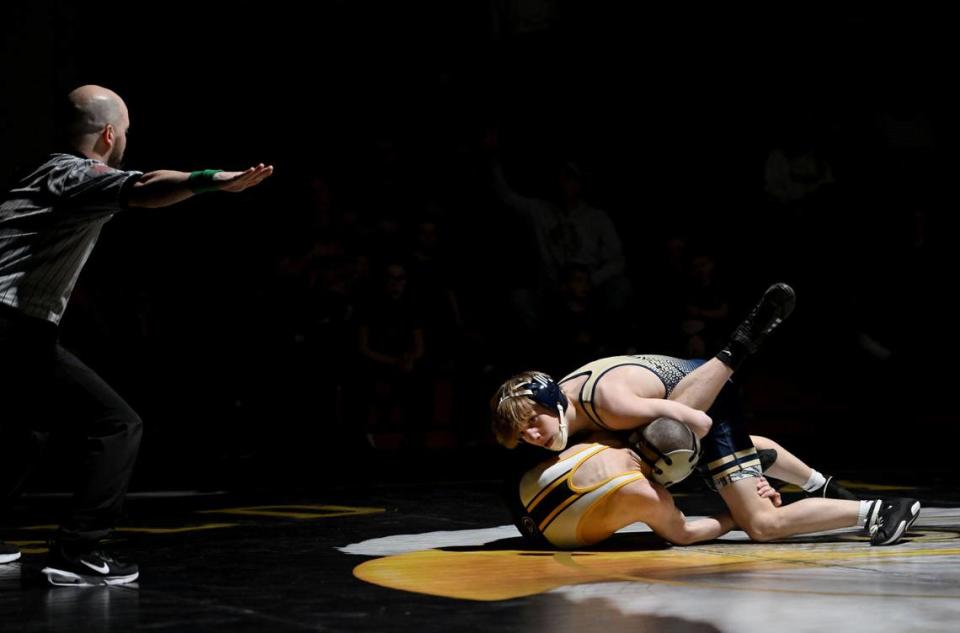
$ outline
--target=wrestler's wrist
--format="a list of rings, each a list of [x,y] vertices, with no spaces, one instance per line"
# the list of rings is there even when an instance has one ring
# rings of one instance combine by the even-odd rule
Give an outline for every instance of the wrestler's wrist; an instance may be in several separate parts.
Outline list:
[[[215,180],[214,176],[224,170],[208,169],[206,170],[194,171],[189,174],[187,181],[189,189],[195,194],[219,190],[219,185]]]

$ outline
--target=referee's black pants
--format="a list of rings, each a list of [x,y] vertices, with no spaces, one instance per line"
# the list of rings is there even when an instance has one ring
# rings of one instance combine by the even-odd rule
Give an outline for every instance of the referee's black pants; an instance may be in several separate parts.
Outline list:
[[[52,323],[26,316],[16,310],[0,305],[0,509],[9,508],[36,465],[46,443],[55,434],[61,437],[70,449],[68,463],[56,465],[73,494],[71,506],[58,532],[58,540],[78,545],[91,544],[107,536],[118,520],[137,456],[142,433],[142,421],[126,402],[92,370],[58,344],[58,327]]]

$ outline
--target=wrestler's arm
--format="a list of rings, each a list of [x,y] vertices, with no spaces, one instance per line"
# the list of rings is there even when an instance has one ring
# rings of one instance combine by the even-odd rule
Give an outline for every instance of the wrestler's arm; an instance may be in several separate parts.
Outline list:
[[[690,427],[699,438],[703,438],[711,429],[712,419],[704,412],[674,400],[638,397],[625,383],[614,386],[607,386],[597,394],[597,403],[603,410],[604,414],[603,418],[606,426],[614,430],[626,430],[639,427],[659,417],[668,417],[682,422]]]
[[[637,522],[645,523],[660,537],[676,545],[687,545],[716,539],[737,527],[729,513],[725,512],[699,519],[688,520],[676,506],[670,493],[661,485],[643,479],[624,486],[611,495],[603,512],[591,516],[591,522],[581,527],[588,544],[604,540],[618,530]],[[775,505],[780,505],[780,496],[762,477],[757,482],[757,494],[762,498],[770,498]]]
[[[581,527],[581,533],[589,543],[602,541],[620,529],[637,522],[645,523],[659,536],[674,544],[685,545],[715,539],[735,527],[731,517],[726,512],[710,517],[688,521],[675,505],[670,494],[663,486],[642,478],[623,486],[607,498],[602,510],[588,515],[588,519]]]
[[[727,511],[716,515],[690,521],[686,519],[682,512],[676,507],[670,494],[664,487],[654,484],[652,486],[660,501],[646,523],[655,533],[672,543],[678,545],[686,545],[715,539],[738,527]],[[763,478],[758,478],[757,483],[757,494],[762,498],[770,498],[776,507],[781,505],[780,494]]]
[[[715,539],[736,527],[730,515],[726,512],[712,516],[694,520],[687,520],[681,511],[675,506],[672,497],[666,489],[658,485],[653,485],[660,502],[651,512],[649,517],[645,522],[654,532],[666,540],[677,545],[686,545]]]

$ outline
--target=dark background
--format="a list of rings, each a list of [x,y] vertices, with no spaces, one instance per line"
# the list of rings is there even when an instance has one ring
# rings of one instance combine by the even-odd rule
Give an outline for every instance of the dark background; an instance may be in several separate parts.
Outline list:
[[[956,177],[957,122],[950,20],[933,10],[770,9],[755,11],[628,9],[620,3],[542,0],[531,2],[332,2],[254,5],[30,2],[3,7],[0,174],[8,177],[49,150],[55,101],[77,84],[98,83],[118,91],[132,112],[127,162],[130,169],[238,169],[260,161],[275,165],[275,177],[245,195],[204,195],[173,208],[120,214],[106,229],[63,322],[63,342],[107,378],[141,413],[148,427],[134,487],[311,486],[336,478],[425,476],[435,467],[452,479],[486,477],[500,457],[487,432],[487,397],[511,372],[537,367],[562,375],[581,361],[564,352],[567,334],[547,326],[518,334],[508,296],[525,282],[537,256],[527,229],[496,199],[490,184],[490,130],[499,130],[497,156],[512,186],[526,195],[548,199],[558,165],[573,160],[582,171],[587,201],[610,214],[623,245],[634,295],[612,327],[601,310],[580,353],[686,353],[681,321],[692,296],[690,270],[704,256],[715,265],[714,291],[730,308],[726,334],[772,281],[785,280],[798,290],[797,313],[740,376],[755,432],[772,435],[817,465],[849,473],[864,469],[913,480],[955,477],[950,456],[958,434],[954,408]],[[416,310],[427,330],[427,355],[412,384],[396,379],[392,393],[357,353],[356,326],[376,313],[380,274],[390,262],[404,262]],[[442,236],[428,266],[410,264],[425,219]],[[778,158],[802,170],[789,193],[771,182],[770,167]],[[459,309],[456,319],[445,312],[453,295]]]

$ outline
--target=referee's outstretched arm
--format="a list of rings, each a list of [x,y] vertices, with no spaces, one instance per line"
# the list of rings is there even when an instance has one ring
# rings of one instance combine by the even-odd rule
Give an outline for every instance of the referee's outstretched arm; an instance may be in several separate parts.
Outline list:
[[[207,170],[191,172],[184,172],[169,170],[160,170],[144,173],[128,190],[126,196],[126,206],[153,208],[169,206],[182,201],[198,193],[213,191],[239,192],[256,185],[272,174],[274,167],[262,163],[242,171]]]

